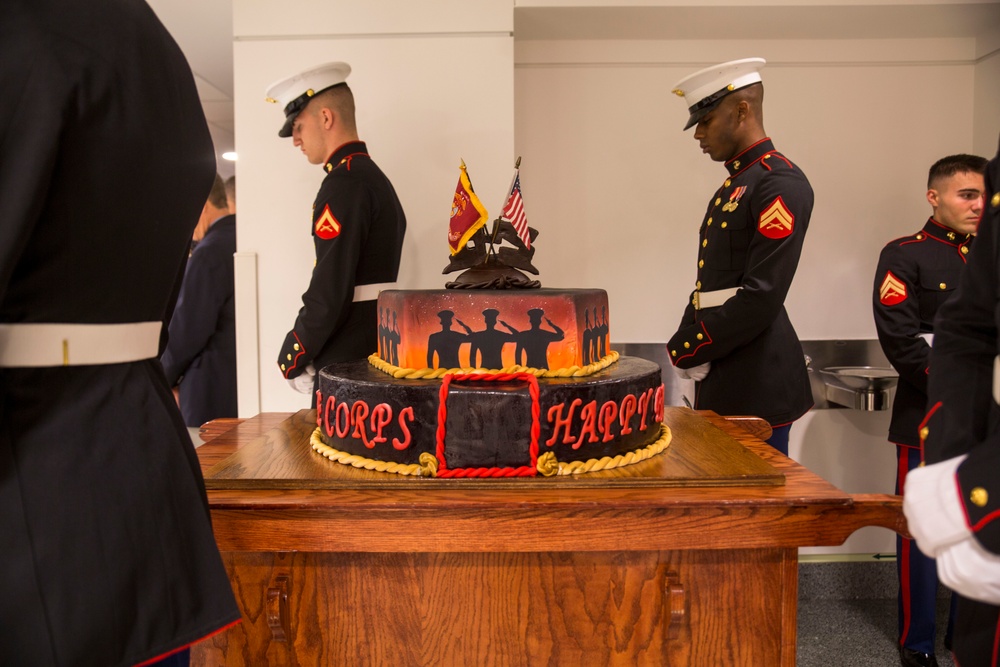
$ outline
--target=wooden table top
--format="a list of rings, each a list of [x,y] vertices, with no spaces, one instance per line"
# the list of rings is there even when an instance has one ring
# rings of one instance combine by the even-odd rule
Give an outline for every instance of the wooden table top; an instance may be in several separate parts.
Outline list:
[[[672,481],[629,483],[630,476],[557,484],[552,479],[522,480],[430,480],[366,473],[353,480],[319,475],[305,482],[294,478],[299,467],[347,468],[313,453],[307,439],[315,423],[315,412],[265,413],[246,420],[218,420],[203,427],[204,444],[197,451],[204,474],[218,542],[223,550],[328,550],[361,551],[477,550],[618,549],[625,541],[633,548],[721,548],[721,544],[797,546],[839,544],[857,528],[873,524],[905,533],[900,496],[847,494],[767,445],[733,420],[710,412],[668,407],[664,416],[676,439],[662,456],[677,478]],[[712,442],[739,443],[737,449],[727,446],[727,456],[749,465],[757,477],[726,485],[720,483],[722,476],[703,459]],[[274,453],[290,446],[304,452],[293,465]],[[686,483],[708,468],[705,483]],[[693,451],[703,458],[692,465],[683,459]]]

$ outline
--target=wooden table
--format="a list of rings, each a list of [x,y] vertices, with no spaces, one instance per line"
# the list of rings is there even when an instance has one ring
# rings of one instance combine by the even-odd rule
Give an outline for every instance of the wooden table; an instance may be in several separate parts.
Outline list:
[[[244,617],[243,624],[193,647],[192,662],[197,665],[772,665],[795,666],[798,546],[840,545],[855,529],[873,524],[906,533],[899,496],[845,494],[750,434],[760,420],[724,419],[713,413],[668,407],[665,418],[675,438],[655,466],[659,481],[626,469],[602,479],[548,480],[419,480],[352,471],[310,452],[307,438],[315,423],[315,413],[263,414],[251,419],[212,422],[204,430],[205,444],[199,448],[217,541]],[[711,459],[713,450],[724,450],[738,463],[727,477]]]

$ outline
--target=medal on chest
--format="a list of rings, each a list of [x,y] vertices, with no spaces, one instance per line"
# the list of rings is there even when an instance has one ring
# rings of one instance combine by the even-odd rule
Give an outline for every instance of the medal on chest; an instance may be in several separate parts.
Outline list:
[[[724,212],[731,212],[736,210],[740,200],[747,190],[747,186],[741,186],[734,189],[730,194],[728,202],[721,207]]]

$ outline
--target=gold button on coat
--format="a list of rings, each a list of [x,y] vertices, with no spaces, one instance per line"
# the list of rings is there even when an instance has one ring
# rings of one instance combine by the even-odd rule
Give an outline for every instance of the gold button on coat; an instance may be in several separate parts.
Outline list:
[[[698,264],[699,268],[705,267],[704,266],[705,263],[704,260],[700,260]]]
[[[706,247],[708,243],[707,239],[704,239],[702,243],[702,247]]]
[[[976,487],[971,491],[970,500],[976,506],[981,508],[986,506],[988,502],[988,492],[983,487]]]
[[[707,221],[707,226],[709,226],[712,224],[713,220],[713,219],[711,216]]]
[[[729,187],[731,184],[731,180],[729,179],[727,179],[724,184],[724,187]]]
[[[721,224],[721,228],[725,229],[726,228],[728,223],[726,222],[722,222]]]
[[[286,355],[287,360],[291,361],[292,360],[292,356],[290,353]]]
[[[964,254],[968,254],[969,250],[967,246],[962,246],[961,249],[961,253]]]
[[[718,206],[721,202],[721,198],[717,198],[715,201],[715,205]]]
[[[996,193],[995,193],[991,199],[991,205],[995,207],[1000,206],[1000,192]]]
[[[293,343],[293,348],[296,352],[297,351],[301,348],[300,347],[298,343],[294,344]]]
[[[939,286],[941,290],[943,290],[947,289],[947,287],[946,283],[941,282]]]
[[[700,333],[696,335],[696,337],[698,340],[702,340],[703,338],[703,334]]]
[[[285,371],[286,369],[286,367],[283,363],[280,367],[282,371]]]
[[[928,427],[924,427],[920,430],[919,435],[922,440],[924,440],[928,437],[929,433],[929,429]]]

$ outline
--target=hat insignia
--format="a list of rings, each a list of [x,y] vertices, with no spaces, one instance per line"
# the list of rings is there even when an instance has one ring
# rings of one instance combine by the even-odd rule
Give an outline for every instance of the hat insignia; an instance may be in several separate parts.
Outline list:
[[[682,97],[686,94],[685,93],[684,91],[678,88],[673,90],[672,89],[672,93],[678,96]]]
[[[265,101],[269,103],[276,103],[279,101],[278,100],[272,97],[269,96],[265,98]]]

